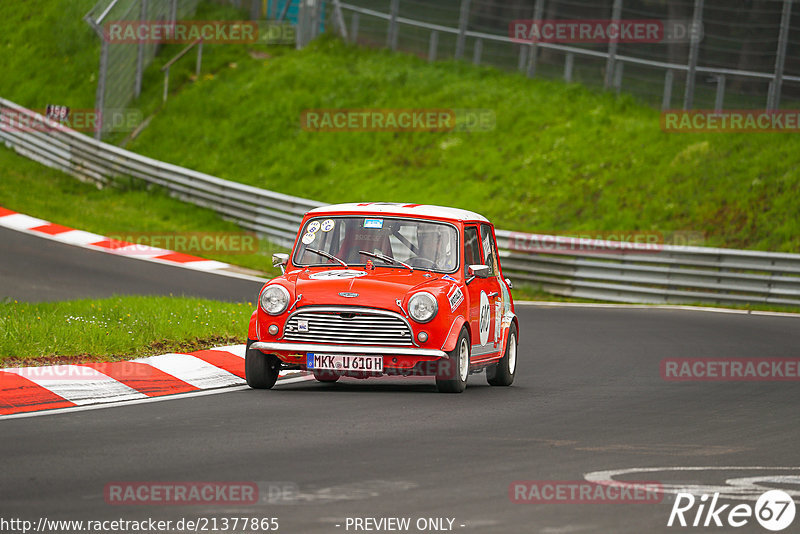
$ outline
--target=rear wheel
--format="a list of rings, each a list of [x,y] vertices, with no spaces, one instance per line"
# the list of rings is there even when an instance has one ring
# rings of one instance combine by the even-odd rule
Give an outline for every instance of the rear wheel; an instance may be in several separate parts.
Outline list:
[[[454,350],[448,353],[449,359],[445,360],[439,362],[439,368],[436,377],[436,385],[439,392],[448,393],[460,393],[465,390],[469,372],[470,350],[470,346],[469,337],[466,328],[462,328]]]
[[[493,386],[508,386],[512,384],[515,376],[517,355],[517,327],[512,323],[509,332],[508,341],[505,353],[499,362],[495,365],[487,368],[486,375],[488,383]]]
[[[252,388],[257,389],[271,389],[277,380],[280,367],[280,361],[276,356],[269,354],[265,354],[258,350],[249,348],[254,341],[253,340],[248,339],[245,357],[245,372],[247,384]]]
[[[339,378],[342,376],[337,373],[332,371],[320,370],[314,370],[313,375],[316,380],[320,382],[327,383],[333,383],[339,380]]]

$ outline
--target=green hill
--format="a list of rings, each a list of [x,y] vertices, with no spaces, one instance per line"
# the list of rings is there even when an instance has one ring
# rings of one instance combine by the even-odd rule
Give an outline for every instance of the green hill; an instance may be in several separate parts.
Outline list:
[[[245,55],[212,78],[184,88],[130,147],[137,152],[227,178],[281,192],[328,202],[371,200],[402,201],[451,205],[482,212],[503,229],[546,232],[577,230],[606,231],[632,230],[704,232],[707,245],[790,251],[800,251],[800,137],[789,134],[667,134],[660,130],[659,113],[626,97],[619,98],[555,81],[529,80],[521,76],[455,62],[428,63],[412,56],[349,46],[333,38],[322,38],[303,51],[279,53],[269,57]],[[299,119],[304,110],[323,108],[483,108],[496,112],[496,129],[491,132],[315,132],[302,130]]]

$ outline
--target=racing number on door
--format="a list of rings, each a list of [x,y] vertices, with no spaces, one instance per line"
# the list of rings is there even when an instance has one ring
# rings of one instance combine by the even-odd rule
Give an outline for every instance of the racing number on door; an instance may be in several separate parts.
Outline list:
[[[491,307],[487,296],[485,292],[481,290],[480,297],[480,312],[479,325],[480,341],[481,345],[487,345],[491,323],[491,313],[492,307]]]

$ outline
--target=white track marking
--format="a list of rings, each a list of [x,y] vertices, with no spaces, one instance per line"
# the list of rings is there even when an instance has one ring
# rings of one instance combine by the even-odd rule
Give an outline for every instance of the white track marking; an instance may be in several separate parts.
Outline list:
[[[769,489],[776,489],[755,484],[755,482],[771,482],[775,484],[781,484],[800,483],[800,467],[748,466],[717,466],[693,467],[646,467],[599,471],[584,474],[585,480],[598,484],[620,486],[643,487],[642,484],[615,479],[615,477],[635,475],[641,479],[652,479],[651,473],[668,472],[732,471],[774,471],[795,472],[792,474],[761,475],[757,477],[726,479],[725,485],[713,484],[695,484],[691,483],[681,484],[663,483],[659,482],[660,487],[650,487],[651,491],[655,491],[664,494],[690,493],[694,495],[719,493],[721,498],[733,500],[748,501],[757,501],[760,495]],[[791,489],[784,487],[779,487],[794,498],[800,497],[800,489]]]
[[[248,390],[250,386],[240,385],[210,390],[200,391],[154,397],[149,397],[142,399],[83,406],[63,408],[15,414],[0,416],[0,421],[10,419],[19,419],[89,411],[107,408],[132,406],[133,405],[175,400]],[[283,385],[314,380],[313,375],[305,375],[303,376],[283,379],[280,377],[275,387]]]
[[[245,385],[240,385],[214,389],[154,397],[127,401],[111,402],[101,404],[72,407],[0,416],[0,420],[27,418],[76,412],[81,412],[114,407],[119,407],[156,402],[174,400],[178,400],[188,398],[247,390],[252,389]],[[283,385],[314,380],[313,375],[304,375],[304,376],[285,378],[279,378],[275,388]]]
[[[664,305],[630,304],[594,303],[580,303],[549,301],[518,301],[514,301],[515,306],[550,307],[605,308],[628,309],[656,309],[686,311],[697,311],[719,313],[789,317],[800,318],[800,314],[784,312],[776,312],[752,310],[745,310],[722,308],[681,305]]]
[[[70,374],[70,369],[76,366],[62,365],[59,366],[51,366],[48,371],[44,372],[35,368],[21,368],[3,369],[4,372],[18,374],[57,395],[79,406],[101,402],[112,402],[147,398],[147,396],[112,378],[92,368],[79,366],[80,376],[74,376]],[[71,376],[73,378],[57,378]]]

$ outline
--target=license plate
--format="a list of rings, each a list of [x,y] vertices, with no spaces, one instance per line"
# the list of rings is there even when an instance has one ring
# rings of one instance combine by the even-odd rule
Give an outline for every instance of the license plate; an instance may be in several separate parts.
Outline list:
[[[336,355],[312,353],[307,353],[307,369],[343,371],[352,371],[383,372],[383,360],[382,356],[364,356],[342,355]]]

